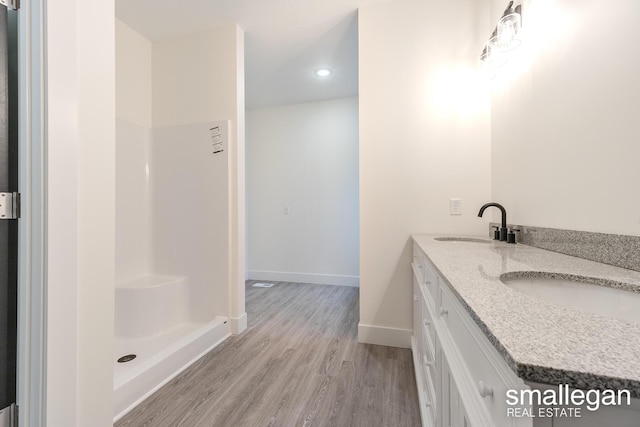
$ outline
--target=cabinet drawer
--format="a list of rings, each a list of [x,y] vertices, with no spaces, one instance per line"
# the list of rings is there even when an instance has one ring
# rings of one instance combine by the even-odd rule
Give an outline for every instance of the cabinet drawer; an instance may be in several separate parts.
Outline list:
[[[424,261],[424,266],[423,270],[424,274],[424,285],[426,289],[430,299],[435,307],[438,303],[438,277],[436,273],[435,269],[428,259],[425,256]]]
[[[431,402],[427,400],[421,404],[425,405],[424,406],[424,412],[427,419],[423,425],[423,427],[435,427],[436,425],[436,414],[435,410],[436,406]]]
[[[429,408],[433,423],[435,424],[436,419],[436,415],[435,411],[438,404],[436,394],[436,385],[435,380],[436,376],[435,367],[434,369],[435,363],[430,363],[426,360],[430,357],[423,353],[423,358],[422,362],[423,364],[422,371],[424,382],[425,406]]]
[[[432,355],[425,352],[422,355],[422,366],[425,377],[426,382],[430,387],[430,395],[432,396],[432,400],[435,401],[436,380],[437,376],[436,364],[435,355]]]
[[[425,257],[426,257],[422,251],[415,242],[413,248],[413,258],[412,262],[418,281],[422,285],[425,281],[425,275],[424,271]]]
[[[465,406],[469,408],[477,408],[478,416],[482,418],[490,418],[490,425],[497,427],[519,425],[523,419],[507,417],[506,392],[510,389],[526,387],[521,379],[517,377],[484,335],[454,295],[448,288],[446,284],[441,284],[441,302],[438,314],[443,335],[447,335],[455,347],[462,363],[458,377],[465,379],[464,383],[458,385],[461,394],[474,402],[465,402]]]
[[[425,369],[430,371],[431,378],[435,378],[435,363],[436,347],[435,349],[436,336],[434,318],[430,308],[426,301],[423,301],[421,308],[420,328],[421,334],[421,339],[423,347],[423,365]]]
[[[427,294],[427,299],[433,307],[436,307],[438,302],[438,276],[434,267],[429,260],[424,254],[421,259],[422,259],[422,284]]]
[[[423,308],[424,302],[423,297],[423,293],[420,288],[418,280],[414,275],[413,284],[413,326],[414,330],[413,332],[416,342],[419,346],[420,352],[424,348],[424,344],[423,323]]]
[[[423,324],[422,335],[423,333],[422,339],[426,352],[428,352],[431,361],[435,360],[435,344],[434,346],[435,338],[435,334],[433,324],[429,324],[425,326],[424,324],[428,322],[423,316],[422,320]]]
[[[427,290],[427,299],[434,307],[437,302],[436,298],[437,296],[437,274],[434,267],[424,253],[414,241],[413,250],[413,264],[416,270],[416,275],[420,284]]]
[[[422,299],[420,325],[424,335],[424,340],[429,349],[431,354],[435,354],[435,347],[434,345],[436,337],[436,333],[434,321],[435,317],[433,303],[428,300],[426,295],[427,293],[423,287],[421,290],[422,291],[421,295]]]

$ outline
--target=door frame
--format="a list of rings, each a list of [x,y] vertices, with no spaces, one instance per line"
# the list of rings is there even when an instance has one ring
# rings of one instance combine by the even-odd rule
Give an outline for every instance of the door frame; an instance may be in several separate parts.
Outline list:
[[[45,426],[46,402],[46,301],[45,274],[46,260],[45,251],[46,221],[45,184],[46,170],[45,128],[45,57],[44,42],[46,9],[44,0],[23,0],[19,11],[18,46],[19,90],[19,188],[21,195],[21,218],[19,222],[18,287],[18,348],[17,403],[19,407],[19,426]]]

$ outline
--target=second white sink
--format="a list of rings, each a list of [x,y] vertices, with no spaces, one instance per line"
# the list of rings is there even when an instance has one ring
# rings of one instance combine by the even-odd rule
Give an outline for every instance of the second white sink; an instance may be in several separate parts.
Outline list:
[[[501,281],[510,288],[527,295],[541,300],[568,307],[630,322],[640,323],[640,293],[603,285],[595,284],[598,279],[588,278],[572,280],[541,276],[533,277],[509,277],[508,273],[500,277]]]

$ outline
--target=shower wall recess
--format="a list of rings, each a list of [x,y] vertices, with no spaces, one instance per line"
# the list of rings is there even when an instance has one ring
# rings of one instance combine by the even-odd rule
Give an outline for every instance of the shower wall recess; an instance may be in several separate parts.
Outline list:
[[[153,392],[233,333],[240,333],[246,326],[244,307],[244,277],[236,273],[244,269],[244,247],[237,244],[245,239],[237,233],[244,228],[244,211],[237,201],[244,199],[243,179],[244,109],[242,60],[242,32],[234,25],[172,40],[152,43],[119,21],[116,27],[117,38],[118,102],[116,166],[116,239],[114,421],[121,417]],[[185,78],[188,70],[199,70],[196,76]]]
[[[131,148],[135,143],[128,144],[128,164],[123,164],[122,174],[130,177],[121,189],[122,198],[133,204],[122,208],[147,212],[128,222],[142,221],[145,216],[147,227],[141,227],[138,238],[148,237],[149,254],[130,253],[130,260],[121,259],[123,269],[132,261],[147,262],[148,271],[133,278],[133,272],[144,270],[129,268],[127,274],[120,275],[115,290],[115,329],[116,333],[114,395],[114,416],[118,418],[191,363],[231,334],[229,298],[229,175],[228,135],[229,121],[216,121],[191,125],[167,126],[153,129],[145,150]],[[131,199],[131,194],[144,188],[139,181],[140,175],[130,173],[144,165],[147,197],[141,198],[146,204]],[[134,252],[144,247],[144,243],[135,244],[130,236],[122,236],[123,241],[129,238],[133,248],[121,248],[126,252]],[[126,355],[131,360],[126,362],[117,361]],[[128,221],[123,217],[123,227]]]
[[[169,126],[153,129],[153,140],[150,145],[151,209],[151,235],[152,271],[164,275],[185,275],[191,286],[189,290],[189,313],[194,321],[209,321],[213,313],[229,317],[229,256],[229,213],[228,204],[229,190],[228,121],[218,121],[191,125]]]

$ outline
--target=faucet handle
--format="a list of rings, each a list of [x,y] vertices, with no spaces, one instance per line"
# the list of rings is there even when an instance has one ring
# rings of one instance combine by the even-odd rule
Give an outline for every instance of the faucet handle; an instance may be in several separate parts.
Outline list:
[[[521,230],[517,228],[511,228],[510,232],[507,235],[507,243],[510,243],[515,244],[516,242],[516,232],[520,232]]]
[[[494,240],[500,240],[500,227],[498,226],[491,226],[492,229],[494,229],[493,232],[494,236]]]

